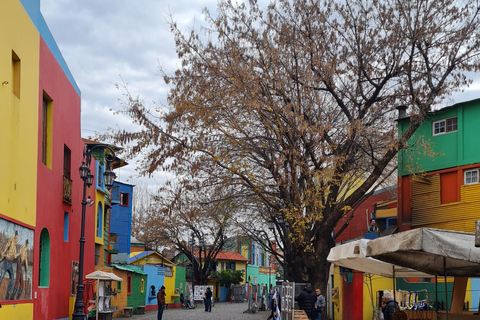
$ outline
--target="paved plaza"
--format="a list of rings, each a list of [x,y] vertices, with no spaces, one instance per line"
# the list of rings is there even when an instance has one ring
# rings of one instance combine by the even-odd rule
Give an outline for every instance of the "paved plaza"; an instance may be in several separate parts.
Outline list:
[[[270,316],[270,311],[259,311],[254,314],[248,313],[242,313],[249,308],[247,303],[233,303],[226,302],[222,303],[216,303],[211,312],[205,312],[203,304],[199,303],[195,309],[186,310],[181,308],[174,308],[165,310],[163,314],[163,320],[238,320],[265,320]],[[148,311],[142,315],[135,315],[127,319],[136,320],[157,320],[157,311]]]

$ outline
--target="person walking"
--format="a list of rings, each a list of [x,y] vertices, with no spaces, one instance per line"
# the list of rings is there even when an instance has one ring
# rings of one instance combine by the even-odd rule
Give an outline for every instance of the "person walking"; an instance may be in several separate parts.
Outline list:
[[[210,288],[211,287],[207,287],[207,289],[205,293],[205,311],[207,312],[211,312],[212,298],[213,293]]]
[[[271,310],[271,313],[267,320],[276,320],[277,316],[276,318],[277,301],[276,303],[277,296],[275,291],[273,290],[272,290],[269,295],[269,301],[268,305],[270,310]]]
[[[162,320],[163,313],[165,306],[165,297],[166,295],[165,290],[165,286],[162,285],[160,290],[157,293],[157,299],[158,309],[157,320]]]
[[[315,303],[317,299],[315,292],[312,291],[311,286],[308,282],[305,286],[303,291],[299,293],[299,295],[295,297],[295,300],[298,301],[299,309],[304,310],[307,316],[310,320],[316,320],[314,319],[313,319],[314,309]]]
[[[325,297],[321,294],[321,290],[320,289],[316,289],[316,296],[317,298],[314,307],[314,312],[316,315],[316,320],[321,320],[323,308],[324,308],[326,304]],[[312,317],[313,319],[313,314]]]
[[[399,309],[398,302],[394,300],[394,298],[392,292],[388,290],[383,291],[382,304],[382,311],[384,316],[384,320],[392,320],[395,310]]]

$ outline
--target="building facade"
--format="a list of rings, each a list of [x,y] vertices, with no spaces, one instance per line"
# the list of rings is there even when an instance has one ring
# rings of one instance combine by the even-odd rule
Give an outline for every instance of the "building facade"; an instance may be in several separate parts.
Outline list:
[[[0,251],[2,253],[0,281],[0,319],[67,319],[71,313],[75,295],[75,272],[78,268],[82,189],[83,183],[78,174],[82,159],[83,143],[80,137],[80,92],[41,14],[39,0],[5,0],[0,2],[0,37],[2,44],[0,51],[0,103],[4,116],[0,131],[2,138],[0,145],[2,152],[0,164],[4,169],[0,178]],[[85,272],[93,271],[93,258],[85,258]],[[86,235],[93,237],[93,228],[86,227]],[[93,251],[93,245],[86,244],[85,252]],[[87,226],[93,226],[93,220],[87,217]]]
[[[429,227],[470,232],[475,232],[475,220],[479,219],[480,201],[478,197],[480,193],[479,175],[480,161],[480,151],[476,146],[476,141],[480,133],[480,128],[477,123],[480,116],[480,100],[473,100],[467,102],[456,104],[431,113],[409,142],[409,149],[400,153],[398,166],[399,170],[399,210],[398,219],[401,230],[419,227]],[[405,118],[399,121],[399,135],[409,122],[409,118]]]

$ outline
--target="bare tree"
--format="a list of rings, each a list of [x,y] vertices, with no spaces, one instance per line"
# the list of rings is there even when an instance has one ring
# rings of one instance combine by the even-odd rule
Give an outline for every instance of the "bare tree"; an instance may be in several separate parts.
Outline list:
[[[159,189],[159,193],[139,206],[143,208],[145,204],[149,204],[145,211],[137,212],[133,230],[133,234],[149,246],[156,249],[163,248],[168,248],[179,253],[184,253],[189,262],[193,260],[193,269],[196,281],[203,284],[214,269],[217,254],[222,249],[227,234],[231,228],[232,207],[229,202],[222,200],[215,200],[215,195],[210,192],[218,193],[207,188],[198,189],[191,180],[173,187],[170,183]],[[196,245],[192,247],[190,241],[191,233],[196,241]],[[203,242],[203,246],[198,246],[200,238]]]
[[[255,0],[239,5],[220,0],[215,17],[205,10],[209,28],[184,34],[173,21],[171,26],[182,67],[172,75],[164,75],[171,88],[168,109],[152,109],[127,94],[124,112],[142,127],[138,132],[117,131],[112,133],[115,143],[133,145],[126,151],[133,156],[147,149],[140,170],[146,175],[158,170],[169,170],[175,174],[196,177],[203,185],[220,186],[228,190],[229,197],[245,198],[244,204],[256,205],[263,221],[273,220],[287,261],[287,279],[299,282],[308,281],[325,291],[329,267],[326,258],[333,243],[332,230],[340,219],[360,202],[368,191],[377,187],[391,172],[389,166],[401,148],[408,148],[408,140],[434,106],[469,83],[466,73],[479,71],[479,1],[427,0],[350,0],[346,1],[278,0],[262,10]],[[395,106],[407,105],[410,118],[409,126],[401,137],[397,136]]]

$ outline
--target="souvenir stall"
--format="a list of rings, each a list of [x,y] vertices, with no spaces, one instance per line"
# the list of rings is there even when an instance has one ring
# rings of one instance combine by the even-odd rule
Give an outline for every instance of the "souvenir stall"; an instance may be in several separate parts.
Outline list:
[[[480,277],[480,248],[475,247],[475,234],[429,228],[419,228],[371,240],[362,239],[332,248],[327,259],[336,265],[346,268],[383,276],[393,278],[393,284],[395,299],[404,301],[404,309],[400,312],[407,315],[402,319],[450,319],[479,319],[480,317],[462,311],[468,277]],[[455,277],[454,292],[450,310],[439,311],[439,298],[436,293],[434,298],[436,308],[429,307],[426,311],[418,307],[423,299],[412,300],[412,295],[408,292],[409,299],[403,297],[405,292],[395,290],[395,278],[428,278],[435,277],[435,283],[437,289],[438,277],[444,277],[445,287],[447,283],[446,276]],[[445,297],[440,298],[447,301],[445,288]],[[412,306],[416,303],[416,307]]]
[[[371,257],[367,257],[366,253],[368,243],[372,240],[364,239],[358,239],[332,248],[327,258],[328,261],[338,266],[345,268],[388,278],[392,278],[392,286],[395,292],[395,283],[397,278],[431,278],[435,276],[420,271],[385,262]],[[372,303],[375,307],[375,313],[378,318],[381,306],[381,299],[383,295],[383,291],[378,291],[373,293],[376,299]],[[399,300],[397,296],[395,300]],[[338,296],[336,300],[338,301]]]
[[[120,282],[124,280],[116,275],[112,273],[100,271],[96,271],[87,275],[86,279],[96,280],[96,292],[92,301],[88,301],[92,304],[92,309],[96,311],[96,320],[111,320],[114,312],[117,311],[117,307],[111,305],[111,299],[117,295],[116,289],[112,285],[112,281],[116,281]]]
[[[450,310],[445,307],[445,311],[438,311],[438,296],[435,300],[437,305],[435,317],[428,315],[421,316],[418,312],[423,310],[408,310],[402,311],[408,315],[408,319],[480,319],[477,315],[463,311],[463,305],[468,277],[480,277],[480,248],[475,247],[475,237],[474,233],[469,233],[429,228],[418,228],[369,241],[367,245],[367,256],[392,264],[421,271],[435,276],[436,280],[443,275],[445,287],[447,283],[447,277],[455,277],[454,288]],[[446,288],[444,300],[447,301]]]

